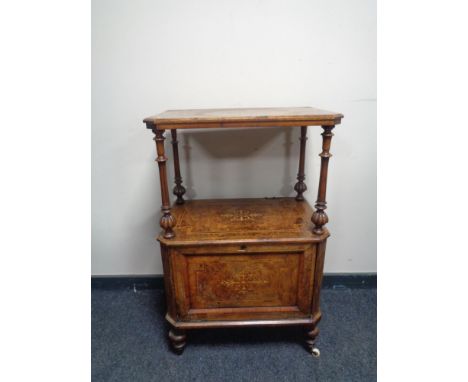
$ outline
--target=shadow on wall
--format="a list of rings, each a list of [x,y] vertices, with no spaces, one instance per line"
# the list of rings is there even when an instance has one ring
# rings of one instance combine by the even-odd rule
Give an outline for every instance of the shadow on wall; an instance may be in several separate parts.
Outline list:
[[[196,141],[206,152],[210,156],[214,158],[246,158],[258,156],[256,152],[280,135],[285,135],[286,140],[286,144],[290,144],[291,128],[271,128],[253,129],[241,128],[236,130],[232,130],[190,131],[184,132],[184,148],[190,148],[188,142],[192,140]],[[284,153],[278,153],[279,156]],[[286,154],[289,156],[289,152]]]
[[[224,130],[179,130],[179,148],[183,170],[182,176],[184,185],[187,190],[186,195],[188,199],[195,199],[197,194],[194,188],[193,159],[194,150],[202,150],[204,154],[215,162],[228,159],[239,160],[252,160],[270,158],[280,161],[281,166],[274,169],[278,175],[282,173],[281,188],[274,193],[280,196],[291,196],[296,179],[299,154],[299,128],[283,127],[285,128],[275,128],[268,128],[250,129],[244,128]],[[250,166],[243,166],[239,181],[248,182],[259,181],[264,176],[260,173],[250,173]],[[232,175],[221,172],[215,176],[224,177]],[[281,142],[280,146],[272,141]],[[281,146],[281,152],[277,148]]]

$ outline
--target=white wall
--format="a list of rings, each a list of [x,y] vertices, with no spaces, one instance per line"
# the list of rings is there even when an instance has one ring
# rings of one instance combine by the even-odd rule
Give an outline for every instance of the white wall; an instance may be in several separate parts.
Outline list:
[[[335,130],[329,174],[328,200],[329,228],[332,234],[327,247],[325,272],[376,272],[376,0],[301,0],[297,1],[207,0],[92,0],[92,271],[93,275],[162,274],[158,243],[153,239],[159,230],[160,193],[153,136],[141,122],[144,117],[169,109],[224,107],[285,106],[314,106],[342,113],[346,116]],[[297,171],[299,129],[281,129],[218,131],[180,131],[181,167],[185,185],[189,187],[189,196],[199,198],[292,195]],[[309,201],[315,202],[321,138],[319,127],[309,127],[306,169]],[[166,142],[170,159],[170,145]]]

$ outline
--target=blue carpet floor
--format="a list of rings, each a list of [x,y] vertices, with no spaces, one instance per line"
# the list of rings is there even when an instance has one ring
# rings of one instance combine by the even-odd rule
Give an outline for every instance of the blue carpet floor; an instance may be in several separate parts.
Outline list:
[[[166,337],[168,328],[164,318],[165,311],[164,294],[162,290],[92,290],[92,378],[93,382],[108,381],[198,381],[202,382],[239,381],[309,381],[360,381],[376,381],[376,289],[365,289],[323,290],[321,303],[323,318],[319,325],[321,331],[317,343],[322,355],[317,359],[312,357],[303,346],[305,337],[303,329],[295,327],[283,328],[209,329],[188,332],[186,349],[180,357],[170,351]]]

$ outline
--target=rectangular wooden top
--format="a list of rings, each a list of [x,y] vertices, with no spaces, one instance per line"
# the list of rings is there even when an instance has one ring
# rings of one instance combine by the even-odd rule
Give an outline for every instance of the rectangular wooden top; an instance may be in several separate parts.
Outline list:
[[[168,245],[189,245],[214,244],[260,242],[308,243],[320,241],[329,235],[327,230],[319,236],[312,233],[312,227],[311,218],[313,210],[307,201],[297,201],[291,197],[276,198],[188,200],[182,205],[174,205],[170,211],[177,221],[174,230],[176,236],[172,239],[165,239],[162,235],[157,239]]]
[[[215,128],[277,126],[307,126],[316,125],[327,126],[339,124],[343,115],[341,114],[309,107],[292,107],[288,108],[250,108],[228,109],[204,109],[182,110],[169,110],[154,116],[143,119],[148,128],[167,129],[202,128]]]

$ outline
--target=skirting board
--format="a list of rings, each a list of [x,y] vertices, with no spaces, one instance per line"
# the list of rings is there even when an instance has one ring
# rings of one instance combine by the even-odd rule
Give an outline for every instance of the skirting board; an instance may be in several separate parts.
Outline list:
[[[150,289],[164,289],[163,275],[147,275],[139,276],[135,275],[121,276],[109,276],[91,276],[91,289],[131,289],[135,290]],[[350,273],[348,274],[324,274],[322,288],[333,289],[362,289],[377,288],[377,273]]]

